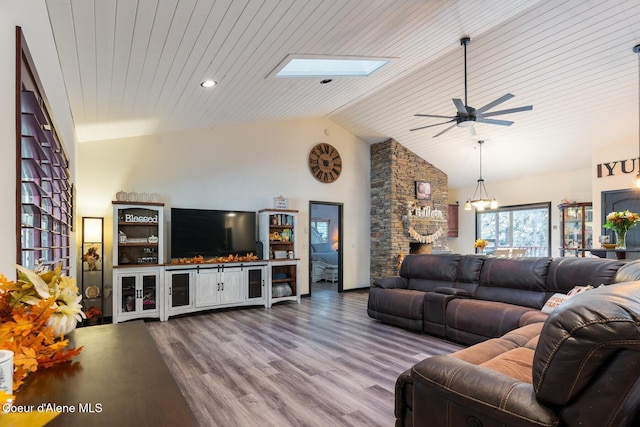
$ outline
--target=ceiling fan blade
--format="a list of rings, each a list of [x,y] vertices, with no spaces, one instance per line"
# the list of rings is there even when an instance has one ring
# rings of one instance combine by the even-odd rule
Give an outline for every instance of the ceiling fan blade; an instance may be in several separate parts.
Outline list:
[[[501,97],[480,108],[476,110],[476,113],[482,113],[516,96],[510,93],[507,93]]]
[[[420,117],[425,117],[438,118],[451,119],[455,119],[455,117],[453,116],[432,115],[429,114],[416,114],[413,116]]]
[[[460,116],[468,116],[469,114],[464,104],[461,99],[458,99],[454,98],[452,100]]]
[[[528,111],[533,109],[533,105],[528,105],[530,106],[526,106],[514,108],[503,110],[482,114],[483,117],[490,117],[498,115],[515,113],[518,112],[524,111]]]
[[[448,120],[450,121],[440,123],[423,126],[416,128],[410,129],[410,131],[414,131],[423,129],[427,128],[441,125],[453,122],[455,120]]]
[[[476,135],[475,128],[474,126],[470,126],[466,129],[468,129],[468,132],[469,136],[474,136]]]
[[[511,121],[501,120],[491,119],[487,119],[483,117],[484,118],[477,118],[476,121],[482,123],[500,125],[505,126],[509,126],[513,124],[515,122]]]
[[[451,129],[457,126],[455,122],[454,124],[448,127],[442,131],[437,134],[432,137],[435,138],[441,135]]]

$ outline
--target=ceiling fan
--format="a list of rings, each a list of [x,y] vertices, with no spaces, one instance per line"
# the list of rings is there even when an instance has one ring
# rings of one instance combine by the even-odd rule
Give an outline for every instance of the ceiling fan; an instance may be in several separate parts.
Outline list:
[[[460,43],[464,48],[464,84],[465,102],[457,98],[452,99],[457,111],[456,116],[448,116],[425,114],[415,114],[416,117],[425,117],[449,119],[448,121],[440,123],[410,129],[410,131],[414,131],[450,123],[454,123],[442,131],[433,136],[435,138],[455,127],[467,127],[471,135],[475,135],[474,123],[482,123],[506,126],[509,126],[515,122],[504,120],[499,120],[491,118],[495,116],[514,113],[523,111],[532,110],[532,105],[514,108],[491,112],[487,111],[514,97],[515,95],[508,93],[478,109],[469,106],[467,102],[467,46],[471,41],[470,37],[464,37],[460,39]]]

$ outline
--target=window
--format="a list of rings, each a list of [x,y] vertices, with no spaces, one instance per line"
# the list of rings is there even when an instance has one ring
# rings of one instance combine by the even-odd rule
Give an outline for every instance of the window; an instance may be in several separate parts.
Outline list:
[[[491,253],[498,248],[509,248],[526,249],[526,256],[550,256],[550,237],[551,233],[550,222],[550,215],[551,203],[542,203],[505,207],[488,211],[476,212],[476,238],[486,239],[489,243],[486,249],[487,253]]]
[[[329,241],[330,219],[312,218],[311,223],[311,244],[320,243],[326,243]]]
[[[64,274],[69,274],[71,260],[72,202],[73,189],[70,180],[69,160],[51,119],[45,98],[20,28],[16,32],[18,72],[16,90],[16,113],[19,124],[16,147],[18,165],[16,172],[17,191],[16,208],[17,263],[32,270],[40,263],[51,269],[61,265]]]

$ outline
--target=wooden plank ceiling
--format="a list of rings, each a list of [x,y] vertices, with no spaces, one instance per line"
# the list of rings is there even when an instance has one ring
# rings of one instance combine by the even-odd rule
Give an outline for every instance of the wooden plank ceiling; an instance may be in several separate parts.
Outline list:
[[[448,174],[452,188],[473,185],[478,175],[477,138],[488,141],[483,148],[484,177],[488,181],[590,167],[592,149],[623,141],[638,144],[638,58],[631,48],[640,41],[640,3],[636,0],[485,0],[479,1],[343,0],[46,0],[71,108],[80,142],[270,121],[327,117],[371,144],[392,137]],[[465,129],[455,128],[438,138],[431,138],[445,126],[410,132],[412,128],[440,122],[436,119],[413,117],[417,113],[455,115],[452,98],[464,98],[463,52],[458,40],[466,34],[473,39],[468,48],[468,105],[478,108],[509,92],[517,96],[495,109],[534,104],[534,110],[496,118],[516,121],[511,127],[476,124],[477,136],[471,137]],[[335,78],[331,84],[321,85],[318,78],[276,79],[268,75],[290,53],[386,57],[392,61],[368,78]],[[202,89],[198,84],[207,78],[219,82],[213,90]]]

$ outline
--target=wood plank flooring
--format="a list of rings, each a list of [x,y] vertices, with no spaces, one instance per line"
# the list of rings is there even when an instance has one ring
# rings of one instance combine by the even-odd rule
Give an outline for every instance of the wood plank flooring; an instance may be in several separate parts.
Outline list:
[[[215,311],[171,319],[167,322],[146,322],[149,330],[200,424],[204,426],[319,426],[394,426],[394,387],[397,376],[415,363],[431,355],[456,351],[460,346],[428,336],[385,325],[368,317],[366,311],[368,290],[337,294],[337,284],[313,284],[311,297],[302,299],[302,303],[286,302],[277,304],[269,309],[262,307]]]

